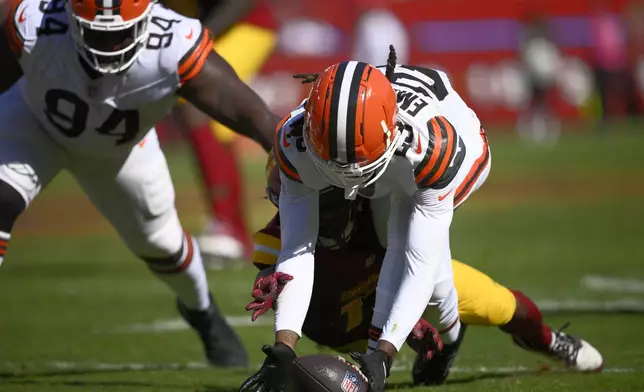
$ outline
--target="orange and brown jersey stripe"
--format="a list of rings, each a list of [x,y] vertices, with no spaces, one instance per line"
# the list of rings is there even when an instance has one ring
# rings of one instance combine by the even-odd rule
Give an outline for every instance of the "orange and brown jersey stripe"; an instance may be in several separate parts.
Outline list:
[[[440,115],[431,119],[427,124],[429,139],[429,143],[424,157],[414,171],[416,183],[419,188],[425,188],[433,186],[439,182],[446,173],[449,166],[456,153],[459,142],[458,137],[452,124],[445,118]],[[454,172],[450,170],[453,179]]]
[[[483,153],[477,158],[465,179],[458,187],[455,194],[454,202],[454,206],[458,206],[468,194],[489,162],[490,154],[487,138],[484,131],[481,129],[481,136],[483,140]]]
[[[213,42],[211,32],[206,28],[202,28],[201,34],[199,36],[194,45],[183,57],[180,61],[178,71],[181,84],[184,84],[192,79],[200,73],[204,66],[210,53],[213,51]]]
[[[0,261],[5,256],[8,246],[8,241],[6,240],[0,240]]]
[[[18,16],[18,12],[19,6],[24,2],[21,0],[15,0],[12,5],[9,14],[8,14],[4,24],[4,29],[9,45],[15,56],[20,57],[24,46],[24,38],[20,32],[18,24],[24,22],[25,18],[24,14],[25,10],[24,8]]]
[[[301,179],[295,167],[291,164],[283,150],[282,141],[283,140],[286,147],[290,145],[287,140],[287,127],[283,126],[290,118],[290,114],[280,122],[281,126],[278,127],[278,131],[275,133],[273,147],[273,153],[281,172],[293,181],[301,182]]]

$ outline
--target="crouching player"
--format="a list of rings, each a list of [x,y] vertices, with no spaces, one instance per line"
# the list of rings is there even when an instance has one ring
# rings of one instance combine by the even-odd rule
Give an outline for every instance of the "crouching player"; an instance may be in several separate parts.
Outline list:
[[[315,280],[312,300],[303,328],[304,335],[319,344],[330,347],[340,352],[365,351],[375,297],[375,290],[386,249],[382,246],[373,224],[369,200],[359,197],[355,200],[345,200],[343,190],[330,187],[320,193],[320,228],[315,255]],[[603,359],[600,353],[586,341],[552,329],[543,322],[541,312],[534,302],[523,293],[500,285],[482,272],[459,261],[452,260],[455,284],[458,294],[458,308],[461,321],[464,325],[495,326],[509,334],[519,347],[551,357],[578,371],[600,371],[603,366]],[[444,345],[443,350],[428,361],[428,350],[437,346],[424,346],[425,352],[418,352],[412,373],[415,384],[437,385],[445,381],[462,340],[464,331],[456,342]],[[261,270],[255,288],[268,282],[261,282],[273,272],[281,247],[279,215],[274,217],[267,225],[253,236],[255,247],[253,262]],[[267,167],[268,184],[266,193],[277,207],[280,187],[278,170],[270,157]],[[262,314],[274,303],[270,299],[262,303],[254,302],[248,307],[255,310],[253,319]],[[429,323],[421,320],[413,334],[434,332]],[[419,348],[410,334],[408,342],[413,348]],[[285,284],[289,277],[282,277],[281,283]],[[435,334],[425,338],[435,339]]]

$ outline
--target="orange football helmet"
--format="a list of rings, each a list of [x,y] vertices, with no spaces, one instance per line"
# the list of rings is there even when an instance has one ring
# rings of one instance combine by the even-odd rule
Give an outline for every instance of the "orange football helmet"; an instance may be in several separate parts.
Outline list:
[[[390,82],[382,72],[370,64],[354,61],[348,61],[333,65],[325,70],[316,80],[305,107],[304,132],[304,141],[308,152],[319,171],[331,184],[345,189],[345,197],[354,198],[358,188],[369,186],[383,174],[402,140],[401,133],[397,128],[396,118],[398,111],[396,94]]]
[[[148,38],[148,25],[152,8],[157,0],[68,0],[66,6],[72,29],[72,34],[81,56],[92,68],[101,73],[108,74],[118,73],[127,69],[136,59]]]

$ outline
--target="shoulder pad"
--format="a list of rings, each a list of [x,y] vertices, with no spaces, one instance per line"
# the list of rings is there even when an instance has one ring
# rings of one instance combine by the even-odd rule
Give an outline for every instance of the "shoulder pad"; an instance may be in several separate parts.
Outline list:
[[[20,58],[24,52],[30,52],[36,40],[41,25],[43,21],[43,13],[45,12],[53,14],[65,12],[63,1],[42,2],[42,7],[40,2],[27,0],[18,0],[13,3],[7,16],[3,27],[10,47],[16,57]],[[60,29],[68,29],[67,24],[56,21],[52,22]],[[42,29],[54,28],[54,26],[48,27],[49,23],[45,23]],[[41,8],[47,11],[42,11]]]
[[[395,69],[392,83],[395,89],[404,89],[408,91],[412,91],[423,96],[442,101],[449,95],[452,90],[449,80],[444,72],[437,70],[418,66],[406,65],[397,65]],[[386,66],[379,66],[378,68],[382,73],[386,72]]]
[[[415,182],[420,189],[432,187],[439,189],[449,184],[456,175],[465,156],[465,146],[462,140],[456,132],[453,125],[443,116],[435,116],[427,124],[427,139],[417,135],[417,141],[414,141],[417,150],[423,151],[422,143],[427,143],[422,158],[415,168],[414,171]]]
[[[278,125],[274,141],[273,153],[281,172],[293,181],[302,182],[299,174],[296,168],[291,162],[292,156],[305,151],[303,143],[303,138],[304,104],[303,103],[282,119]]]
[[[163,67],[170,73],[175,73],[179,86],[184,84],[200,73],[213,47],[213,39],[210,31],[201,24],[199,20],[186,17],[175,12],[157,3],[153,8],[149,25],[149,36],[144,52],[141,56],[159,57]]]

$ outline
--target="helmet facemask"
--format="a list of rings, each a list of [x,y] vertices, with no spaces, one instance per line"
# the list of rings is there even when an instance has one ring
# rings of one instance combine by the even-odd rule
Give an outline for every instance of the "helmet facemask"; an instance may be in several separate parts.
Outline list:
[[[319,75],[305,75],[305,82],[315,80],[316,83],[309,94],[304,122],[304,142],[307,152],[318,172],[331,184],[345,190],[345,199],[355,199],[359,189],[371,186],[383,175],[394,155],[403,141],[402,134],[396,121],[398,111],[396,92],[392,87],[396,58],[394,49],[391,45],[385,75],[370,64],[356,61],[348,61],[332,65]]]
[[[400,146],[403,140],[402,133],[398,130],[397,125],[393,129],[394,134],[392,139],[387,138],[387,145],[383,154],[375,160],[371,162],[360,162],[345,164],[339,163],[333,160],[326,160],[316,154],[311,146],[308,137],[308,132],[304,132],[304,142],[306,149],[314,164],[318,172],[332,185],[345,189],[345,198],[354,200],[359,189],[367,188],[378,180],[386,170],[393,157],[395,152]],[[382,120],[381,124],[385,133],[391,132],[388,128],[386,122]]]
[[[124,21],[120,15],[96,15],[92,22],[77,15],[72,8],[70,1],[66,5],[73,37],[80,55],[91,68],[102,74],[116,74],[127,70],[136,60],[149,36],[148,25],[152,8],[154,3],[150,3],[142,15],[129,21]]]

